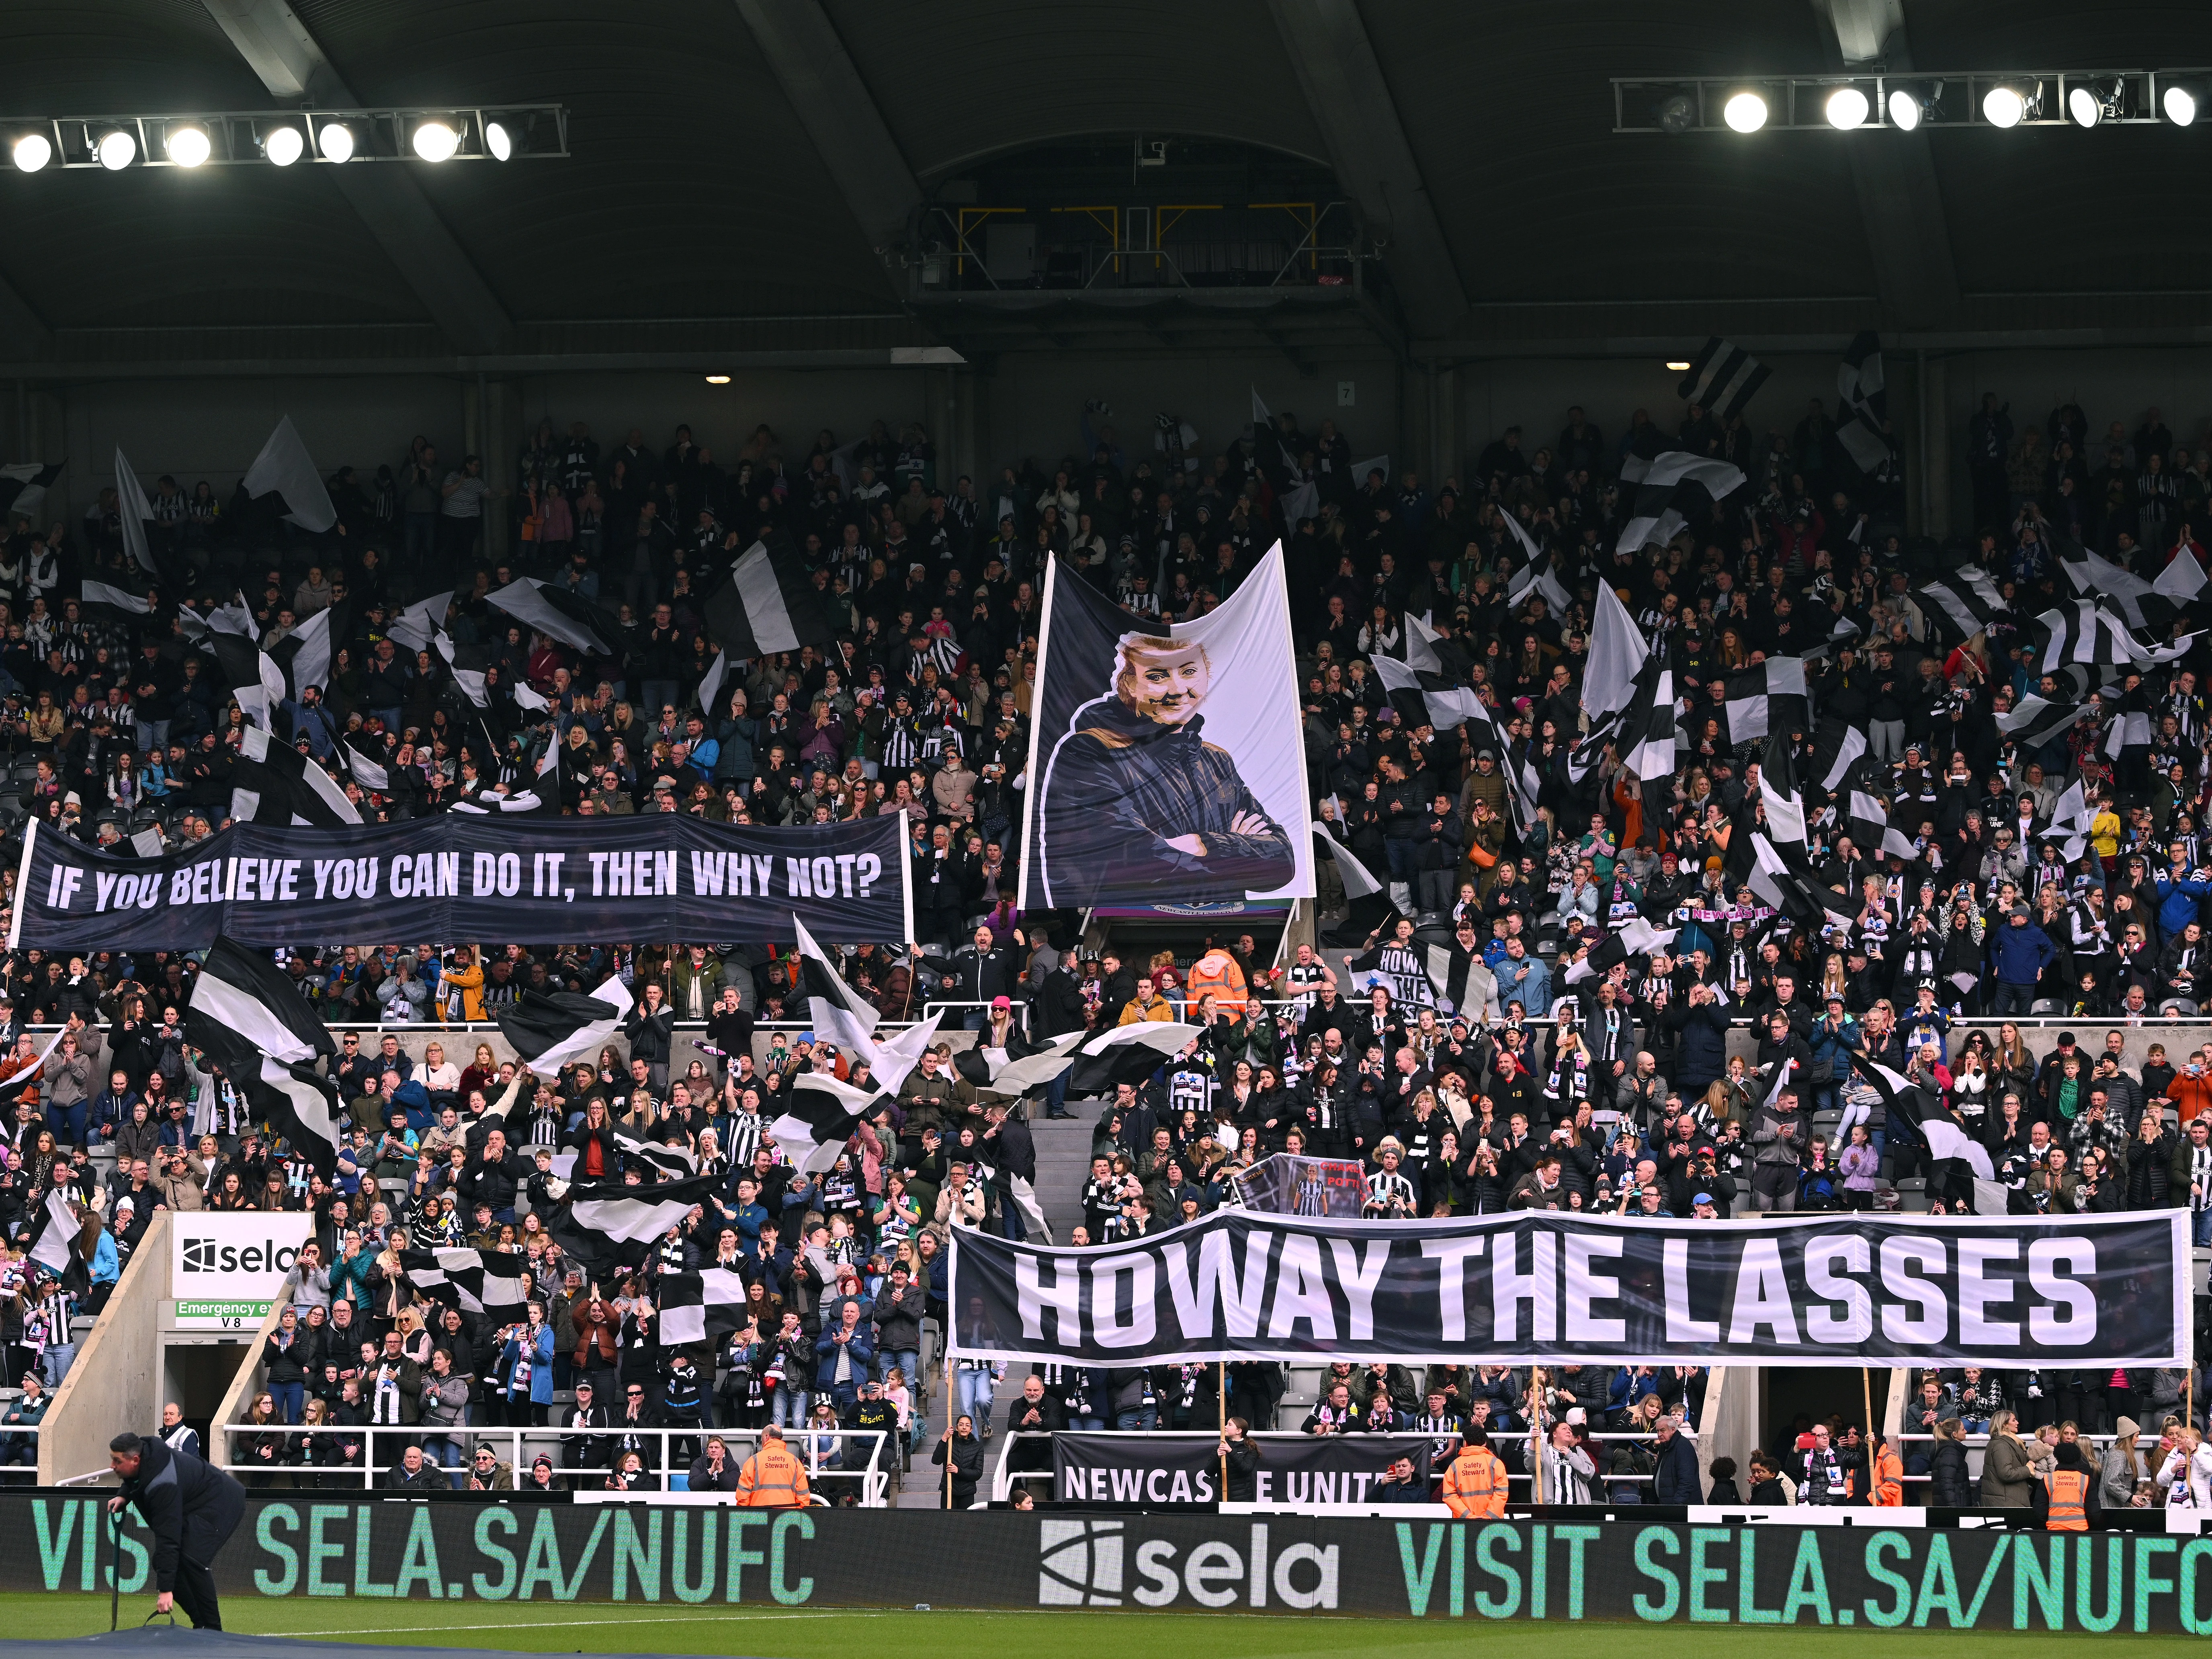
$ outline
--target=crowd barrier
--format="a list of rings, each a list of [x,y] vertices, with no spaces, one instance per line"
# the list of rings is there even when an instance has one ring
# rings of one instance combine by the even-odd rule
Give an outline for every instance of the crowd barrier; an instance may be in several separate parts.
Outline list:
[[[801,1607],[1076,1608],[1243,1612],[1462,1620],[2212,1634],[2212,1538],[2153,1532],[2052,1534],[1988,1526],[1888,1526],[1869,1510],[1856,1525],[1694,1521],[1686,1511],[1564,1510],[1484,1523],[1300,1516],[1103,1516],[834,1509],[774,1511],[702,1505],[433,1498],[370,1499],[258,1494],[212,1565],[223,1596]],[[134,1515],[111,1546],[98,1498],[52,1491],[0,1494],[0,1590],[145,1593],[149,1535]]]
[[[550,1457],[565,1486],[576,1489],[605,1483],[610,1465],[639,1443],[652,1449],[643,1464],[663,1493],[688,1490],[688,1467],[710,1436],[722,1438],[734,1468],[757,1449],[760,1435],[754,1429],[654,1428],[575,1431],[546,1427],[331,1426],[230,1425],[215,1430],[225,1444],[222,1467],[250,1485],[283,1482],[319,1490],[379,1487],[412,1443],[423,1444],[426,1460],[465,1478],[477,1446],[489,1443],[520,1483],[540,1453]],[[872,1430],[787,1430],[786,1444],[805,1461],[811,1488],[834,1499],[849,1492],[863,1507],[882,1508],[887,1500],[895,1437]],[[297,1446],[343,1438],[361,1439],[366,1454],[360,1466],[261,1459],[252,1455],[255,1443],[265,1439]],[[580,1439],[592,1442],[603,1459],[595,1468],[568,1468],[568,1442]]]

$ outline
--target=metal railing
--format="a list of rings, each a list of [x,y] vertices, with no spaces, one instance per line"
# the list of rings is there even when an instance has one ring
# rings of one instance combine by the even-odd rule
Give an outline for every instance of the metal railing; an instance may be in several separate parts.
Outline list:
[[[689,1475],[690,1456],[676,1462],[672,1447],[679,1441],[702,1450],[709,1437],[724,1440],[733,1470],[759,1445],[759,1430],[688,1428],[571,1430],[550,1426],[300,1425],[232,1424],[213,1431],[222,1437],[223,1468],[256,1486],[285,1475],[296,1483],[373,1489],[397,1467],[410,1444],[424,1447],[423,1465],[451,1475],[455,1490],[465,1490],[476,1449],[489,1443],[521,1488],[536,1455],[548,1455],[566,1490],[603,1485],[611,1470],[639,1442],[658,1446],[658,1467],[647,1466],[662,1492],[673,1490],[672,1479]],[[843,1430],[787,1430],[785,1445],[803,1457],[811,1486],[827,1482],[855,1482],[860,1507],[880,1508],[887,1504],[891,1472],[884,1457],[898,1431]],[[302,1440],[342,1437],[362,1442],[359,1464],[286,1461]],[[567,1461],[569,1442],[580,1439],[605,1443],[606,1462],[572,1467]],[[241,1443],[264,1437],[285,1443],[276,1460],[240,1455]],[[451,1446],[459,1462],[448,1464],[432,1453],[438,1445]]]
[[[1007,1430],[1001,1437],[1006,1444],[993,1477],[993,1502],[1006,1502],[1015,1482],[1054,1481],[1054,1468],[1014,1470],[1011,1467],[1013,1442],[1054,1440],[1054,1431]],[[1653,1474],[1611,1474],[1601,1463],[1595,1474],[1585,1478],[1595,1494],[1612,1484],[1650,1485],[1656,1479]],[[1589,1432],[1584,1443],[1600,1448],[1609,1443],[1652,1443],[1653,1436],[1632,1431],[1607,1431]],[[1306,1432],[1279,1431],[1254,1431],[1246,1437],[1257,1443],[1304,1443],[1316,1437]],[[1493,1450],[1502,1446],[1519,1446],[1525,1457],[1530,1437],[1525,1431],[1493,1431],[1490,1438]],[[1152,1431],[1074,1431],[1091,1437],[1138,1440],[1158,1438]],[[1534,1474],[1508,1468],[1509,1497],[1517,1484],[1534,1500]],[[1170,1431],[1203,1436],[1218,1432],[1210,1426]],[[1431,1481],[1441,1481],[1443,1468],[1431,1465]],[[1697,1433],[1685,1425],[1681,1437],[1695,1444]],[[1420,1431],[1408,1429],[1392,1431],[1400,1437],[1420,1435]],[[1357,1442],[1364,1431],[1345,1437]],[[1593,1463],[1601,1462],[1594,1453]]]

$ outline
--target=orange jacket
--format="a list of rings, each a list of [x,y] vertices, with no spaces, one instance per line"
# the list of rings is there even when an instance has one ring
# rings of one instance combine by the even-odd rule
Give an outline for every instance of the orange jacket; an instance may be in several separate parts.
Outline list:
[[[1212,994],[1216,1009],[1235,1018],[1242,1018],[1245,1007],[1246,982],[1242,969],[1226,951],[1215,950],[1209,951],[1190,968],[1185,986],[1192,1018],[1201,996]]]
[[[2048,1499],[2047,1531],[2087,1531],[2087,1503],[2091,1477],[2082,1469],[2054,1469],[2047,1479]]]
[[[1901,1459],[1893,1446],[1885,1442],[1875,1455],[1872,1507],[1901,1507],[1904,1502],[1903,1480],[1904,1470]]]
[[[803,1507],[808,1503],[809,1486],[805,1464],[780,1442],[768,1440],[739,1469],[738,1490],[740,1505],[752,1507]]]
[[[1441,1499],[1455,1516],[1462,1518],[1500,1519],[1504,1517],[1508,1474],[1503,1462],[1485,1447],[1464,1446],[1446,1469],[1441,1486]]]
[[[2175,1103],[2179,1121],[2185,1126],[2200,1114],[2212,1110],[2212,1075],[2192,1077],[2184,1073],[2174,1077],[2167,1086],[2166,1094]]]

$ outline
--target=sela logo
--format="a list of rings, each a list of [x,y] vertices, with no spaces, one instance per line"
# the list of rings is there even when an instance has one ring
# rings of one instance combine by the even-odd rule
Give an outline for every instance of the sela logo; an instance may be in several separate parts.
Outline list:
[[[182,1270],[188,1273],[282,1273],[289,1272],[297,1259],[299,1245],[278,1245],[268,1238],[257,1244],[236,1245],[204,1237],[188,1237],[181,1242]]]
[[[1139,1582],[1127,1590],[1127,1600],[1145,1607],[1163,1608],[1181,1601],[1215,1609],[1243,1605],[1257,1609],[1275,1603],[1295,1611],[1334,1610],[1340,1602],[1340,1547],[1297,1542],[1270,1554],[1268,1525],[1254,1522],[1246,1552],[1223,1538],[1207,1539],[1183,1553],[1164,1539],[1146,1540],[1128,1555]],[[1041,1521],[1039,1605],[1051,1607],[1121,1607],[1125,1600],[1125,1553],[1130,1540],[1121,1521]]]
[[[1118,1607],[1122,1605],[1123,1572],[1123,1523],[1119,1521],[1045,1521],[1041,1523],[1039,1605],[1059,1607]]]

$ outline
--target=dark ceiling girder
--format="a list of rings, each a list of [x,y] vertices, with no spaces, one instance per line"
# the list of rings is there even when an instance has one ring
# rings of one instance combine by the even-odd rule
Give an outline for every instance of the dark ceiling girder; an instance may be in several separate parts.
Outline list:
[[[1385,245],[1383,258],[1409,324],[1414,333],[1441,333],[1456,324],[1468,307],[1465,291],[1441,225],[1354,0],[1269,0],[1269,5],[1308,103],[1327,143],[1340,184],[1358,203],[1370,235]]]
[[[1937,328],[1956,321],[1960,311],[1960,292],[1944,206],[1928,133],[1886,131],[1854,136],[1876,141],[1847,143],[1849,162],[1885,320],[1890,328]],[[1912,67],[1901,0],[1814,0],[1835,65],[1847,70],[1881,65],[1893,73]]]
[[[492,289],[441,219],[405,166],[331,167],[337,186],[448,338],[465,353],[495,351],[512,334],[513,323]],[[202,0],[208,11],[272,96],[343,108],[359,102],[286,0]]]
[[[734,0],[738,9],[870,246],[881,252],[902,243],[926,198],[832,21],[817,0]]]

